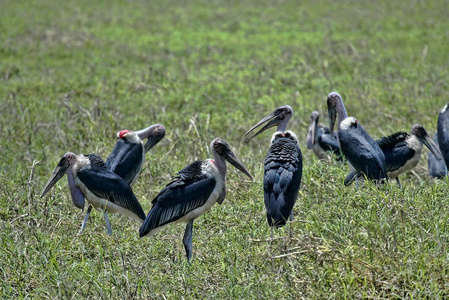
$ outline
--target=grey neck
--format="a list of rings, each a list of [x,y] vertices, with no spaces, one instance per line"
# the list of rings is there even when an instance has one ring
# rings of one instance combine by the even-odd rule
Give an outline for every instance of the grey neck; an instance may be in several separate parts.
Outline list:
[[[336,104],[336,110],[338,114],[339,118],[338,129],[339,129],[342,122],[342,121],[348,117],[344,104],[341,98],[339,97],[338,96],[338,100]]]
[[[213,154],[214,160],[218,170],[224,179],[227,171],[227,166],[225,161],[223,157],[219,155],[214,151]]]

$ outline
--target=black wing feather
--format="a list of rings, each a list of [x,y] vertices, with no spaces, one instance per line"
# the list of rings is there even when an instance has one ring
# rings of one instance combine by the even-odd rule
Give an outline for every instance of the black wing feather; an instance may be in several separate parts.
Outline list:
[[[394,148],[399,147],[406,145],[406,140],[409,135],[408,133],[402,132],[398,132],[391,135],[384,137],[383,136],[380,140],[376,140],[376,142],[382,150]]]
[[[331,151],[336,154],[339,155],[340,153],[340,149],[337,138],[331,139],[330,133],[328,134],[323,134],[319,137],[318,142],[321,148],[325,149],[327,151]]]
[[[357,127],[354,127],[348,130],[340,130],[338,134],[342,152],[346,158],[357,171],[365,174],[370,179],[380,180],[383,178],[387,178],[385,167],[385,156],[379,146],[366,132],[360,124],[357,124]]]
[[[98,197],[106,199],[113,203],[129,210],[136,214],[140,219],[145,220],[145,214],[139,202],[128,184],[119,176],[103,167],[95,165],[91,165],[91,167],[84,167],[79,170],[77,174],[78,177],[81,181],[92,193]]]
[[[293,139],[285,138],[277,138],[272,144],[265,160],[264,175],[264,200],[267,211],[267,220],[270,226],[281,227],[285,225],[292,212],[293,206],[296,201],[300,186],[302,173],[302,156],[301,151],[298,145]]]
[[[215,178],[206,176],[202,173],[201,166],[202,162],[198,160],[177,173],[180,175],[173,181],[168,184],[155,198],[152,203],[154,204],[139,231],[141,237],[147,235],[150,231],[154,229],[176,221],[195,209],[200,207],[205,204],[215,187],[216,183]]]

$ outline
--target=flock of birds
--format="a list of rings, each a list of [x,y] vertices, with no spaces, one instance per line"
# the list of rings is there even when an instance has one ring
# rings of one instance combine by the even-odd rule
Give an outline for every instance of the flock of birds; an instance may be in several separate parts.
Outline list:
[[[131,188],[138,178],[147,152],[165,136],[165,128],[159,123],[139,131],[123,130],[117,133],[117,144],[105,163],[97,154],[84,155],[66,152],[51,175],[42,192],[43,198],[61,177],[67,174],[69,188],[74,206],[84,210],[86,199],[88,203],[87,213],[82,223],[80,233],[84,230],[92,208],[103,211],[108,235],[113,234],[107,213],[121,213],[142,222],[139,232],[140,237],[146,236],[150,237],[168,225],[181,222],[187,223],[183,240],[187,258],[190,262],[192,255],[192,243],[193,221],[207,211],[217,202],[221,205],[226,195],[225,181],[227,169],[226,162],[230,163],[248,177],[254,179],[247,169],[233,152],[228,144],[220,138],[215,138],[209,146],[214,159],[194,162],[178,172],[171,182],[158,193],[152,202],[152,207],[146,216]],[[319,125],[319,112],[313,111],[306,142],[308,148],[313,150],[319,159],[326,159],[330,153],[340,160],[345,158],[351,169],[343,184],[348,185],[355,181],[358,186],[362,180],[371,180],[379,184],[385,184],[389,178],[395,178],[401,188],[398,176],[416,166],[420,158],[423,143],[430,150],[428,163],[430,175],[434,177],[447,177],[447,166],[449,162],[449,102],[439,114],[435,141],[430,138],[423,126],[416,124],[412,126],[411,134],[399,132],[376,141],[371,138],[355,117],[348,117],[341,96],[337,93],[333,92],[328,95],[327,100],[330,128]],[[298,139],[294,132],[287,130],[287,125],[293,114],[292,108],[286,105],[278,108],[260,121],[244,134],[246,142],[271,127],[277,126],[277,130],[272,136],[269,150],[264,163],[263,189],[268,224],[273,228],[283,227],[293,216],[293,207],[297,199],[302,177],[302,156]],[[333,132],[338,114],[338,131]],[[263,125],[254,135],[250,133]]]

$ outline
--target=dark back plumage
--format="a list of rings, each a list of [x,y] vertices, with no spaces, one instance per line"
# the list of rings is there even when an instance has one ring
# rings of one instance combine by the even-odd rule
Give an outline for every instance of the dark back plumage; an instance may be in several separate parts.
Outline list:
[[[140,143],[133,143],[128,141],[124,139],[118,139],[115,147],[106,161],[106,165],[107,169],[113,172],[123,178],[128,184],[132,184],[135,178],[139,175],[143,162],[144,146]]]
[[[141,220],[145,220],[145,214],[139,202],[128,184],[118,175],[106,169],[105,165],[99,156],[92,154],[86,155],[91,162],[91,167],[82,167],[77,173],[77,175],[80,180],[86,187],[90,191],[96,196],[107,200],[119,206],[131,211],[138,216]]]
[[[264,165],[264,199],[267,212],[267,220],[270,226],[281,227],[285,225],[292,212],[293,206],[296,201],[300,187],[302,172],[302,156],[300,148],[294,138],[286,131],[285,136],[277,135],[274,139],[266,157]]]
[[[376,142],[380,147],[382,150],[386,149],[393,148],[404,145],[406,145],[406,140],[409,135],[408,133],[404,132],[398,132],[391,135],[382,138],[378,140],[376,140]]]
[[[331,138],[330,131],[330,129],[326,127],[320,126],[318,126],[316,135],[317,135],[318,142],[321,148],[322,148],[326,151],[330,151],[332,152],[339,157],[341,156],[340,148],[338,142],[336,134],[334,134],[334,138]]]
[[[338,136],[340,140],[341,149],[344,155],[351,165],[359,172],[365,174],[368,179],[381,180],[387,178],[385,162],[385,155],[380,147],[368,134],[357,121],[349,130],[338,130]]]
[[[416,152],[416,151],[408,146],[407,140],[410,136],[410,134],[403,132],[399,132],[393,134],[389,136],[384,137],[376,141],[379,146],[382,150],[384,154],[385,158],[385,168],[387,172],[391,172],[397,170],[405,165],[408,160],[412,159]]]
[[[86,154],[88,155],[83,155],[88,158],[92,166],[93,165],[94,165],[98,167],[105,168],[106,166],[103,160],[99,155],[95,154]]]
[[[215,187],[216,181],[214,177],[208,177],[202,173],[202,161],[196,161],[178,172],[178,176],[174,177],[172,181],[163,189],[160,192],[152,201],[153,205],[147,217],[141,227],[139,233],[141,237],[146,235],[154,229],[176,221],[195,209],[205,204]]]

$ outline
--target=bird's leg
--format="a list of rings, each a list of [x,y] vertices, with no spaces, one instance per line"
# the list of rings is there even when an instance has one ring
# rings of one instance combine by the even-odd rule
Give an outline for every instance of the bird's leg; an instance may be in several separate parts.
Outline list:
[[[78,234],[82,233],[83,229],[84,230],[88,219],[91,211],[93,207],[92,205],[88,205],[90,206],[88,207],[87,212],[84,219],[82,223],[82,225]]]
[[[193,220],[192,220],[187,223],[184,236],[183,238],[183,242],[185,249],[188,262],[190,262],[192,257],[192,244],[193,224]]]
[[[401,183],[400,182],[399,177],[396,177],[396,180],[400,190],[401,189],[402,189]]]
[[[291,241],[292,235],[292,226],[293,216],[293,212],[292,210],[290,217],[289,232],[289,238]]]
[[[112,234],[112,230],[109,219],[108,220],[108,215],[106,211],[104,213],[104,218],[106,223],[107,229],[107,233],[110,237]]]

